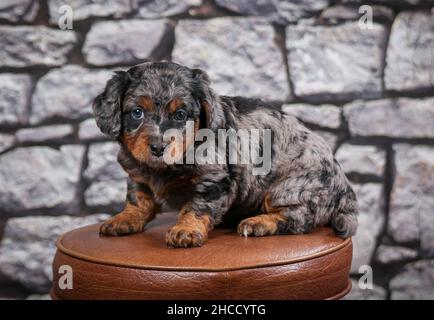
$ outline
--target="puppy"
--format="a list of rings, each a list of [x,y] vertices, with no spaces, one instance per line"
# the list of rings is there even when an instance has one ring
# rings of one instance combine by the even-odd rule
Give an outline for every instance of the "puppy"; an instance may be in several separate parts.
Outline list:
[[[202,71],[167,62],[147,62],[117,73],[107,82],[104,92],[95,98],[93,108],[96,122],[102,132],[120,143],[118,162],[129,175],[125,209],[101,225],[100,231],[101,235],[118,236],[141,232],[162,208],[170,207],[179,211],[178,222],[166,233],[166,244],[171,247],[183,247],[200,246],[206,241],[208,233],[213,227],[227,220],[239,222],[237,230],[242,236],[257,236],[307,233],[316,227],[330,225],[338,236],[346,238],[355,234],[357,226],[357,202],[355,194],[341,168],[324,140],[298,122],[294,117],[285,114],[259,100],[238,97],[218,96],[210,87],[209,77]],[[219,129],[261,129],[271,131],[270,158],[270,169],[268,174],[251,174],[256,164],[233,164],[227,159],[222,163],[178,163],[168,164],[164,159],[164,154],[172,144],[173,140],[164,139],[164,132],[170,129],[177,129],[185,138],[171,153],[176,153],[179,159],[185,159],[187,151],[194,147],[200,146],[201,142],[187,137],[187,124],[191,122],[194,136],[202,129],[209,129],[218,136]],[[258,157],[267,146],[256,138],[251,147]]]

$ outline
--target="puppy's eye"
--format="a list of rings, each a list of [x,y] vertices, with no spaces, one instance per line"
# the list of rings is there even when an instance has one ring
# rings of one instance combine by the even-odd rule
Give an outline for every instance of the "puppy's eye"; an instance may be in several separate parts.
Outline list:
[[[187,112],[185,110],[179,109],[173,114],[173,119],[176,121],[185,121],[187,118]]]
[[[143,118],[144,114],[142,109],[139,107],[134,108],[131,112],[131,116],[136,120],[139,120]]]

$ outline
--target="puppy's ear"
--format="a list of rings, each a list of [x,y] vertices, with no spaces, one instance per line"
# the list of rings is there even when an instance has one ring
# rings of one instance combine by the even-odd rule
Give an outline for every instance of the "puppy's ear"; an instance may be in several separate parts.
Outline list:
[[[192,72],[194,81],[194,85],[193,94],[198,100],[200,104],[205,124],[205,126],[201,126],[214,130],[224,127],[224,114],[220,104],[216,95],[210,87],[210,81],[208,76],[205,72],[200,69],[193,69]]]
[[[94,99],[93,106],[93,111],[97,125],[103,133],[109,135],[112,139],[116,139],[119,137],[121,129],[121,106],[124,94],[129,82],[129,73],[122,71],[117,71],[113,77],[107,82],[104,92],[99,95]]]

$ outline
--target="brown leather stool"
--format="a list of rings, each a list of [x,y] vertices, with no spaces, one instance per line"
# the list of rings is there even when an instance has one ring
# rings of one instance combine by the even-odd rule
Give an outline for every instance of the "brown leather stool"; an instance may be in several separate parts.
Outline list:
[[[351,285],[349,274],[352,257],[352,244],[350,239],[345,240],[335,237],[331,229],[321,228],[310,234],[243,238],[232,230],[216,229],[210,233],[209,239],[202,248],[177,249],[167,248],[164,240],[167,229],[175,223],[176,214],[161,214],[155,221],[148,225],[143,233],[121,237],[99,237],[97,225],[86,226],[66,233],[57,242],[57,251],[53,264],[53,286],[51,292],[53,299],[339,299],[349,292]],[[58,269],[64,264],[72,267],[73,289],[60,289],[58,283],[61,276]]]

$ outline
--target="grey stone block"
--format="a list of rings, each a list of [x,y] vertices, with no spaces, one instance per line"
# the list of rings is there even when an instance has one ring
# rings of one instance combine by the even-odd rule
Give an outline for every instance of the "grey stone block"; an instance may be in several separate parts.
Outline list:
[[[0,133],[0,153],[8,149],[13,146],[15,142],[15,138],[14,135],[10,134],[8,134]]]
[[[383,49],[385,45],[386,31],[384,26],[375,23],[372,29],[361,29],[356,22],[350,22],[337,26],[314,26],[300,25],[288,26],[286,30],[286,44],[288,51],[288,59],[290,74],[296,95],[307,99],[324,101],[330,99],[353,99],[358,97],[369,98],[381,97],[382,92],[382,63]]]
[[[414,90],[434,87],[434,31],[434,14],[428,11],[420,12],[407,11],[409,12],[402,12],[398,15],[393,24],[387,51],[387,63],[385,71],[385,84],[387,89],[399,91],[408,90]]]
[[[37,65],[52,66],[56,66],[63,65],[66,61],[69,53],[77,42],[77,35],[72,31],[51,29],[44,26],[8,26],[2,25],[0,28],[0,33],[2,36],[0,39],[0,67],[25,67]]]
[[[39,80],[32,98],[32,113],[30,119],[31,124],[40,123],[47,120],[56,118],[72,120],[81,118],[92,115],[92,103],[94,98],[103,91],[107,80],[114,74],[109,70],[91,70],[75,65],[68,65],[61,68],[51,70]]]
[[[49,126],[45,126],[33,128],[26,128],[18,130],[15,135],[18,142],[23,143],[46,142],[54,140],[57,140],[73,136],[73,131],[72,126],[68,125],[51,125]]]
[[[58,150],[47,147],[36,147],[18,148],[10,151],[0,156],[0,197],[0,206],[3,211],[19,213],[24,210],[47,208],[57,208],[66,212],[77,214],[77,205],[78,199],[76,194],[79,180],[82,158],[85,149],[81,146],[64,145]]]
[[[306,104],[298,103],[300,104],[285,104],[282,108],[285,113],[293,115],[302,121],[307,123],[316,125],[322,127],[327,128],[338,129],[341,125],[341,108],[333,105],[322,105],[318,106]]]
[[[131,12],[132,9],[130,4],[130,0],[112,0],[108,1],[90,0],[48,0],[48,6],[50,18],[50,23],[57,24],[62,13],[59,13],[59,8],[64,5],[70,6],[72,10],[74,20],[83,20],[92,17],[103,17],[112,16],[116,18],[122,17]]]
[[[275,1],[251,0],[216,0],[216,4],[239,14],[249,16],[261,16],[265,17],[270,21],[282,24],[286,24],[290,22],[297,22],[299,19],[309,17],[320,11],[328,6],[330,0],[311,0],[295,1],[279,0]]]
[[[338,161],[346,173],[357,173],[382,177],[385,169],[386,155],[385,151],[373,146],[368,146],[344,144],[337,150],[335,157]]]
[[[167,17],[185,13],[191,7],[200,5],[202,2],[202,0],[167,0],[163,1],[159,0],[133,0],[133,6],[137,11],[137,17],[148,18],[156,18]]]
[[[353,260],[351,268],[352,273],[358,273],[360,266],[365,265],[370,265],[376,246],[376,240],[383,228],[385,220],[383,207],[384,205],[383,189],[381,184],[377,183],[369,183],[367,184],[360,184],[354,185],[354,190],[357,196],[359,206],[358,227],[356,235],[353,238]]]
[[[83,48],[83,53],[87,62],[90,64],[98,66],[120,64],[131,64],[139,62],[151,57],[155,49],[159,46],[162,39],[170,31],[170,24],[165,20],[142,20],[137,19],[131,20],[98,22],[93,24],[86,37]]]
[[[118,206],[124,202],[126,198],[126,179],[127,175],[117,161],[117,154],[120,146],[113,142],[91,143],[88,154],[88,166],[84,173],[89,185],[85,192],[85,201],[88,206]]]
[[[347,120],[351,135],[356,136],[382,136],[396,138],[434,138],[434,109],[432,106],[434,102],[434,98],[427,98],[415,99],[401,98],[396,100],[386,99],[371,101],[356,101],[344,106],[344,114]]]
[[[376,257],[376,261],[386,264],[398,262],[416,258],[418,256],[418,252],[416,250],[404,247],[399,246],[381,245],[377,248]]]
[[[2,0],[0,3],[0,19],[4,19],[13,22],[17,22],[21,20],[26,22],[30,22],[34,20],[37,14],[39,7],[39,1],[35,0]]]
[[[195,68],[201,68],[209,74],[213,87],[217,93],[225,95],[238,95],[263,98],[269,100],[287,100],[290,95],[282,55],[274,41],[274,32],[272,27],[262,19],[256,18],[232,18],[226,17],[207,20],[184,20],[179,22],[176,28],[176,41],[172,55],[173,61]]]
[[[94,118],[90,118],[83,121],[79,124],[79,128],[78,135],[80,140],[100,139],[107,138],[100,130],[96,124],[95,120]]]
[[[31,76],[24,74],[18,74],[4,73],[0,75],[0,124],[14,125],[15,124],[25,124],[28,119],[28,105],[32,83]]]
[[[434,204],[434,148],[427,146],[413,146],[405,144],[398,144],[394,146],[395,158],[396,174],[391,194],[388,233],[398,242],[418,242],[423,253],[427,255],[434,255],[434,216],[433,212]]]
[[[390,281],[391,299],[394,300],[434,300],[434,260],[421,260],[407,265],[403,271],[397,275]]]

